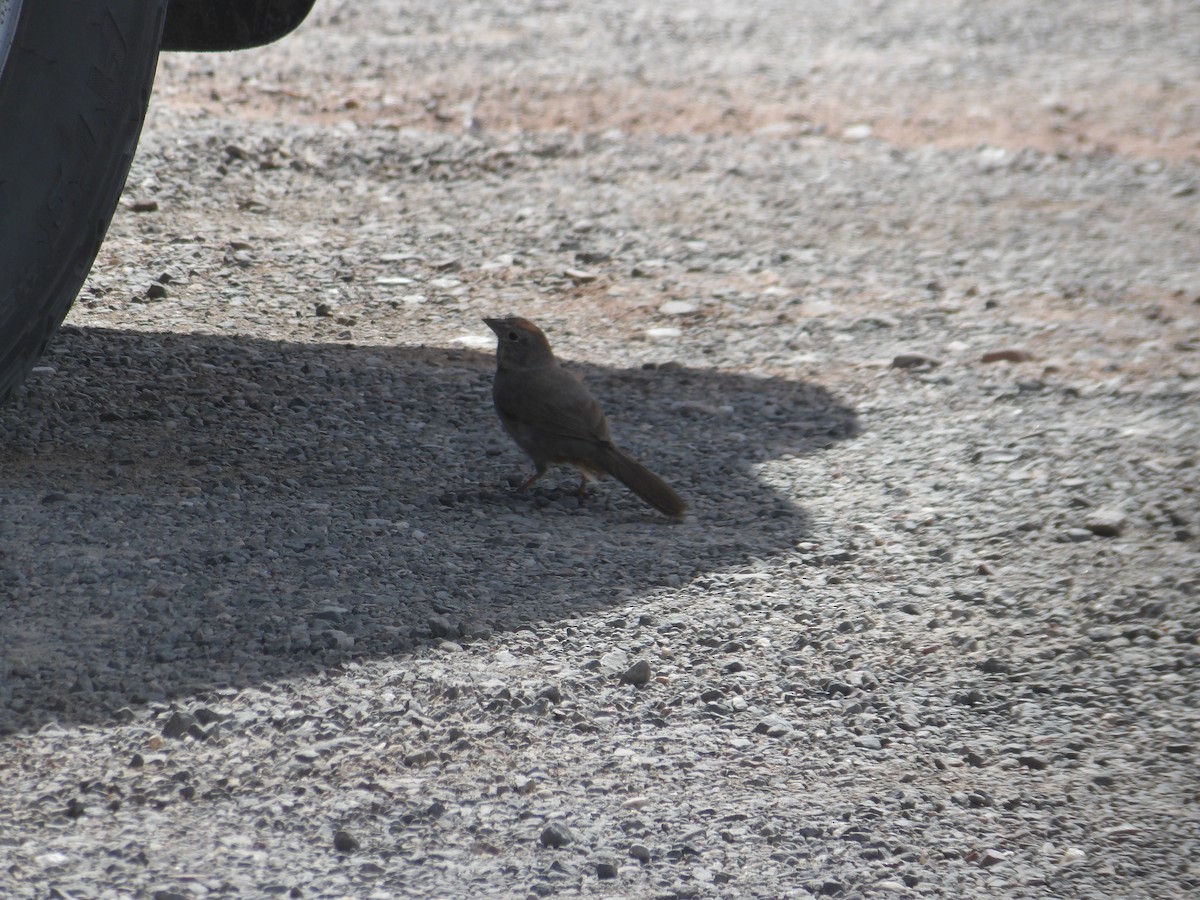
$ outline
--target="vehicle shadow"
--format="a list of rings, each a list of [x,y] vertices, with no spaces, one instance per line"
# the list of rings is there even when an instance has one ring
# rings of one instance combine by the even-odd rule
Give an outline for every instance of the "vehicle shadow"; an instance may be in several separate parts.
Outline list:
[[[235,688],[313,672],[353,659],[402,653],[432,639],[468,642],[496,632],[636,603],[639,597],[790,549],[809,534],[806,512],[756,476],[756,465],[790,454],[799,458],[857,434],[856,414],[817,384],[674,367],[632,371],[573,365],[604,404],[621,445],[669,480],[692,505],[686,521],[671,524],[610,479],[595,485],[580,506],[574,473],[556,469],[524,495],[512,488],[531,471],[529,461],[503,436],[490,406],[491,352],[305,344],[240,337],[66,328],[46,361],[58,371],[33,377],[0,412],[0,731],[33,729],[46,721],[99,721],[119,710],[215,687]]]

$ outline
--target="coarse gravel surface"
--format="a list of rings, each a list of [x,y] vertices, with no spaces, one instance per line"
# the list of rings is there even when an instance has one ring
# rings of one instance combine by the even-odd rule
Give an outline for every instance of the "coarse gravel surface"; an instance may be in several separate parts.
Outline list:
[[[221,56],[165,55],[126,195],[89,281],[49,355],[0,413],[0,896],[18,898],[764,897],[1177,898],[1200,890],[1200,5],[1186,3],[709,1],[690,3],[322,1],[298,32],[269,48]],[[495,344],[483,316],[527,315],[606,406],[616,438],[691,502],[688,518],[670,523],[610,480],[579,501],[572,473],[559,470],[519,495],[530,464],[502,433],[489,400]]]

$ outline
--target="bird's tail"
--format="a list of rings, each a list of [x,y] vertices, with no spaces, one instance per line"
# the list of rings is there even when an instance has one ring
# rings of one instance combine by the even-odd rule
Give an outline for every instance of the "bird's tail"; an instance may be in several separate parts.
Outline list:
[[[604,467],[609,473],[650,505],[666,516],[677,517],[683,514],[687,507],[686,502],[661,478],[617,448],[613,448],[605,455]]]

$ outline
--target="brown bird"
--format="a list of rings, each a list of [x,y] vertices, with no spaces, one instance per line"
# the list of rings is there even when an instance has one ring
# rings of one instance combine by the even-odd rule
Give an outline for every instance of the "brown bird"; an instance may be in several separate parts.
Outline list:
[[[666,482],[615,446],[604,411],[582,383],[558,363],[543,332],[530,321],[519,317],[483,320],[498,336],[497,369],[493,386],[494,405],[505,431],[532,459],[537,470],[518,490],[525,490],[554,464],[571,464],[581,472],[579,492],[582,497],[589,478],[610,474],[649,504],[667,516],[678,517],[686,510],[686,503]]]

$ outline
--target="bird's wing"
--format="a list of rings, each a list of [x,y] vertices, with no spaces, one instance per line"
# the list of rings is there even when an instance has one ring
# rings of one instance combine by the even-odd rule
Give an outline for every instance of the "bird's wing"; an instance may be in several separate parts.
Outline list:
[[[528,428],[546,435],[592,443],[604,444],[612,442],[609,429],[603,410],[584,385],[572,374],[558,365],[525,370],[519,374],[501,372],[496,381],[495,402],[501,415]]]

